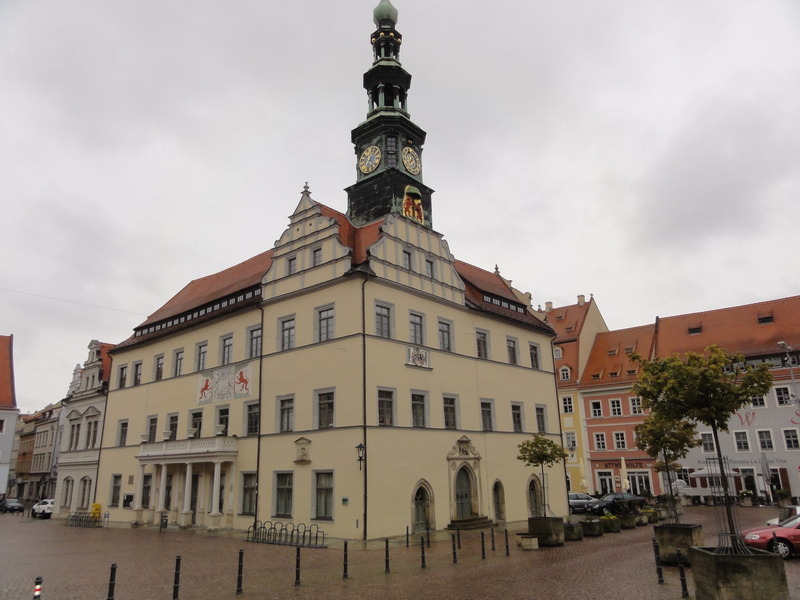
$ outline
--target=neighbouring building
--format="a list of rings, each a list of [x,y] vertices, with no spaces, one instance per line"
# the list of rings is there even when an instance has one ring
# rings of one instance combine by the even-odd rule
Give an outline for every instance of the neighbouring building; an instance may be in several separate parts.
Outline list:
[[[16,404],[13,361],[13,336],[0,335],[0,487],[0,494],[15,496],[15,471],[12,467],[12,457],[15,441],[16,427],[19,410]]]
[[[561,435],[551,343],[556,333],[530,305],[530,295],[514,289],[495,267],[494,273],[455,259],[442,235],[433,229],[433,191],[422,182],[424,131],[409,119],[407,96],[411,78],[398,61],[402,35],[396,30],[397,12],[388,0],[382,0],[374,12],[373,65],[363,78],[369,104],[367,119],[352,131],[358,179],[349,189],[346,215],[312,199],[308,185],[274,248],[230,268],[188,284],[113,350],[96,497],[113,521],[153,524],[164,514],[177,525],[245,529],[259,520],[317,524],[329,535],[353,539],[377,538],[412,531],[523,520],[532,515],[567,514],[565,471],[560,464],[541,473],[517,461],[517,445],[536,431],[560,442]]]
[[[88,511],[94,501],[102,433],[111,362],[109,352],[113,345],[92,340],[88,347],[88,359],[81,365],[77,365],[66,397],[61,403],[62,407],[59,427],[60,437],[58,468],[58,480],[54,497],[60,515],[65,516],[71,512]]]

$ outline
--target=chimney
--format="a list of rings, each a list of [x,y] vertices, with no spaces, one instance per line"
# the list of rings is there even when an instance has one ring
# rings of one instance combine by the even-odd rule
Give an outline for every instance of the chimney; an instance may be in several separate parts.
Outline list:
[[[583,306],[585,303],[585,295],[581,294],[577,296],[578,307],[579,306]]]
[[[553,302],[551,301],[546,301],[545,304],[545,312],[548,313],[553,310]]]

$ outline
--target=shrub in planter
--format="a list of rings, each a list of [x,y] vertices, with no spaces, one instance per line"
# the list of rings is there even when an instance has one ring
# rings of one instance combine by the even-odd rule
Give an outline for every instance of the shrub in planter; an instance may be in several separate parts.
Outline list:
[[[619,533],[621,530],[621,523],[620,519],[614,516],[607,515],[599,518],[603,525],[603,529],[605,533]]]
[[[636,525],[636,515],[624,515],[619,518],[621,529],[635,529]]]
[[[600,519],[591,519],[589,520],[585,520],[581,523],[583,531],[584,536],[589,537],[599,537],[603,535],[604,531],[603,524]]]

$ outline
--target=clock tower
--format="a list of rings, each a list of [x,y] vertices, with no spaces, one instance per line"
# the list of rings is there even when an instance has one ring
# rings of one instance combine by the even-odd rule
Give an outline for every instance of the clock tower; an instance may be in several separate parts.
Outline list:
[[[373,51],[373,65],[364,75],[363,84],[368,96],[368,108],[367,119],[352,130],[352,141],[355,145],[357,182],[346,189],[348,196],[348,218],[356,225],[362,225],[391,213],[396,213],[414,220],[427,227],[432,227],[431,198],[433,191],[422,183],[422,148],[427,133],[411,121],[407,108],[407,98],[412,76],[402,68],[398,57],[403,38],[395,28],[398,12],[389,0],[382,0],[373,11],[373,19],[377,29],[371,36]]]

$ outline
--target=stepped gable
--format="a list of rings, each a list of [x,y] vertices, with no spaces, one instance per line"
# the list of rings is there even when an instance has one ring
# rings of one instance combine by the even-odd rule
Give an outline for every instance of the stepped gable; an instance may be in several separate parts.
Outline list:
[[[658,334],[655,355],[661,357],[688,352],[702,353],[706,347],[715,344],[729,353],[742,353],[747,356],[774,355],[778,350],[778,341],[785,341],[791,345],[800,338],[800,296],[786,298],[715,310],[662,318],[658,319]]]

